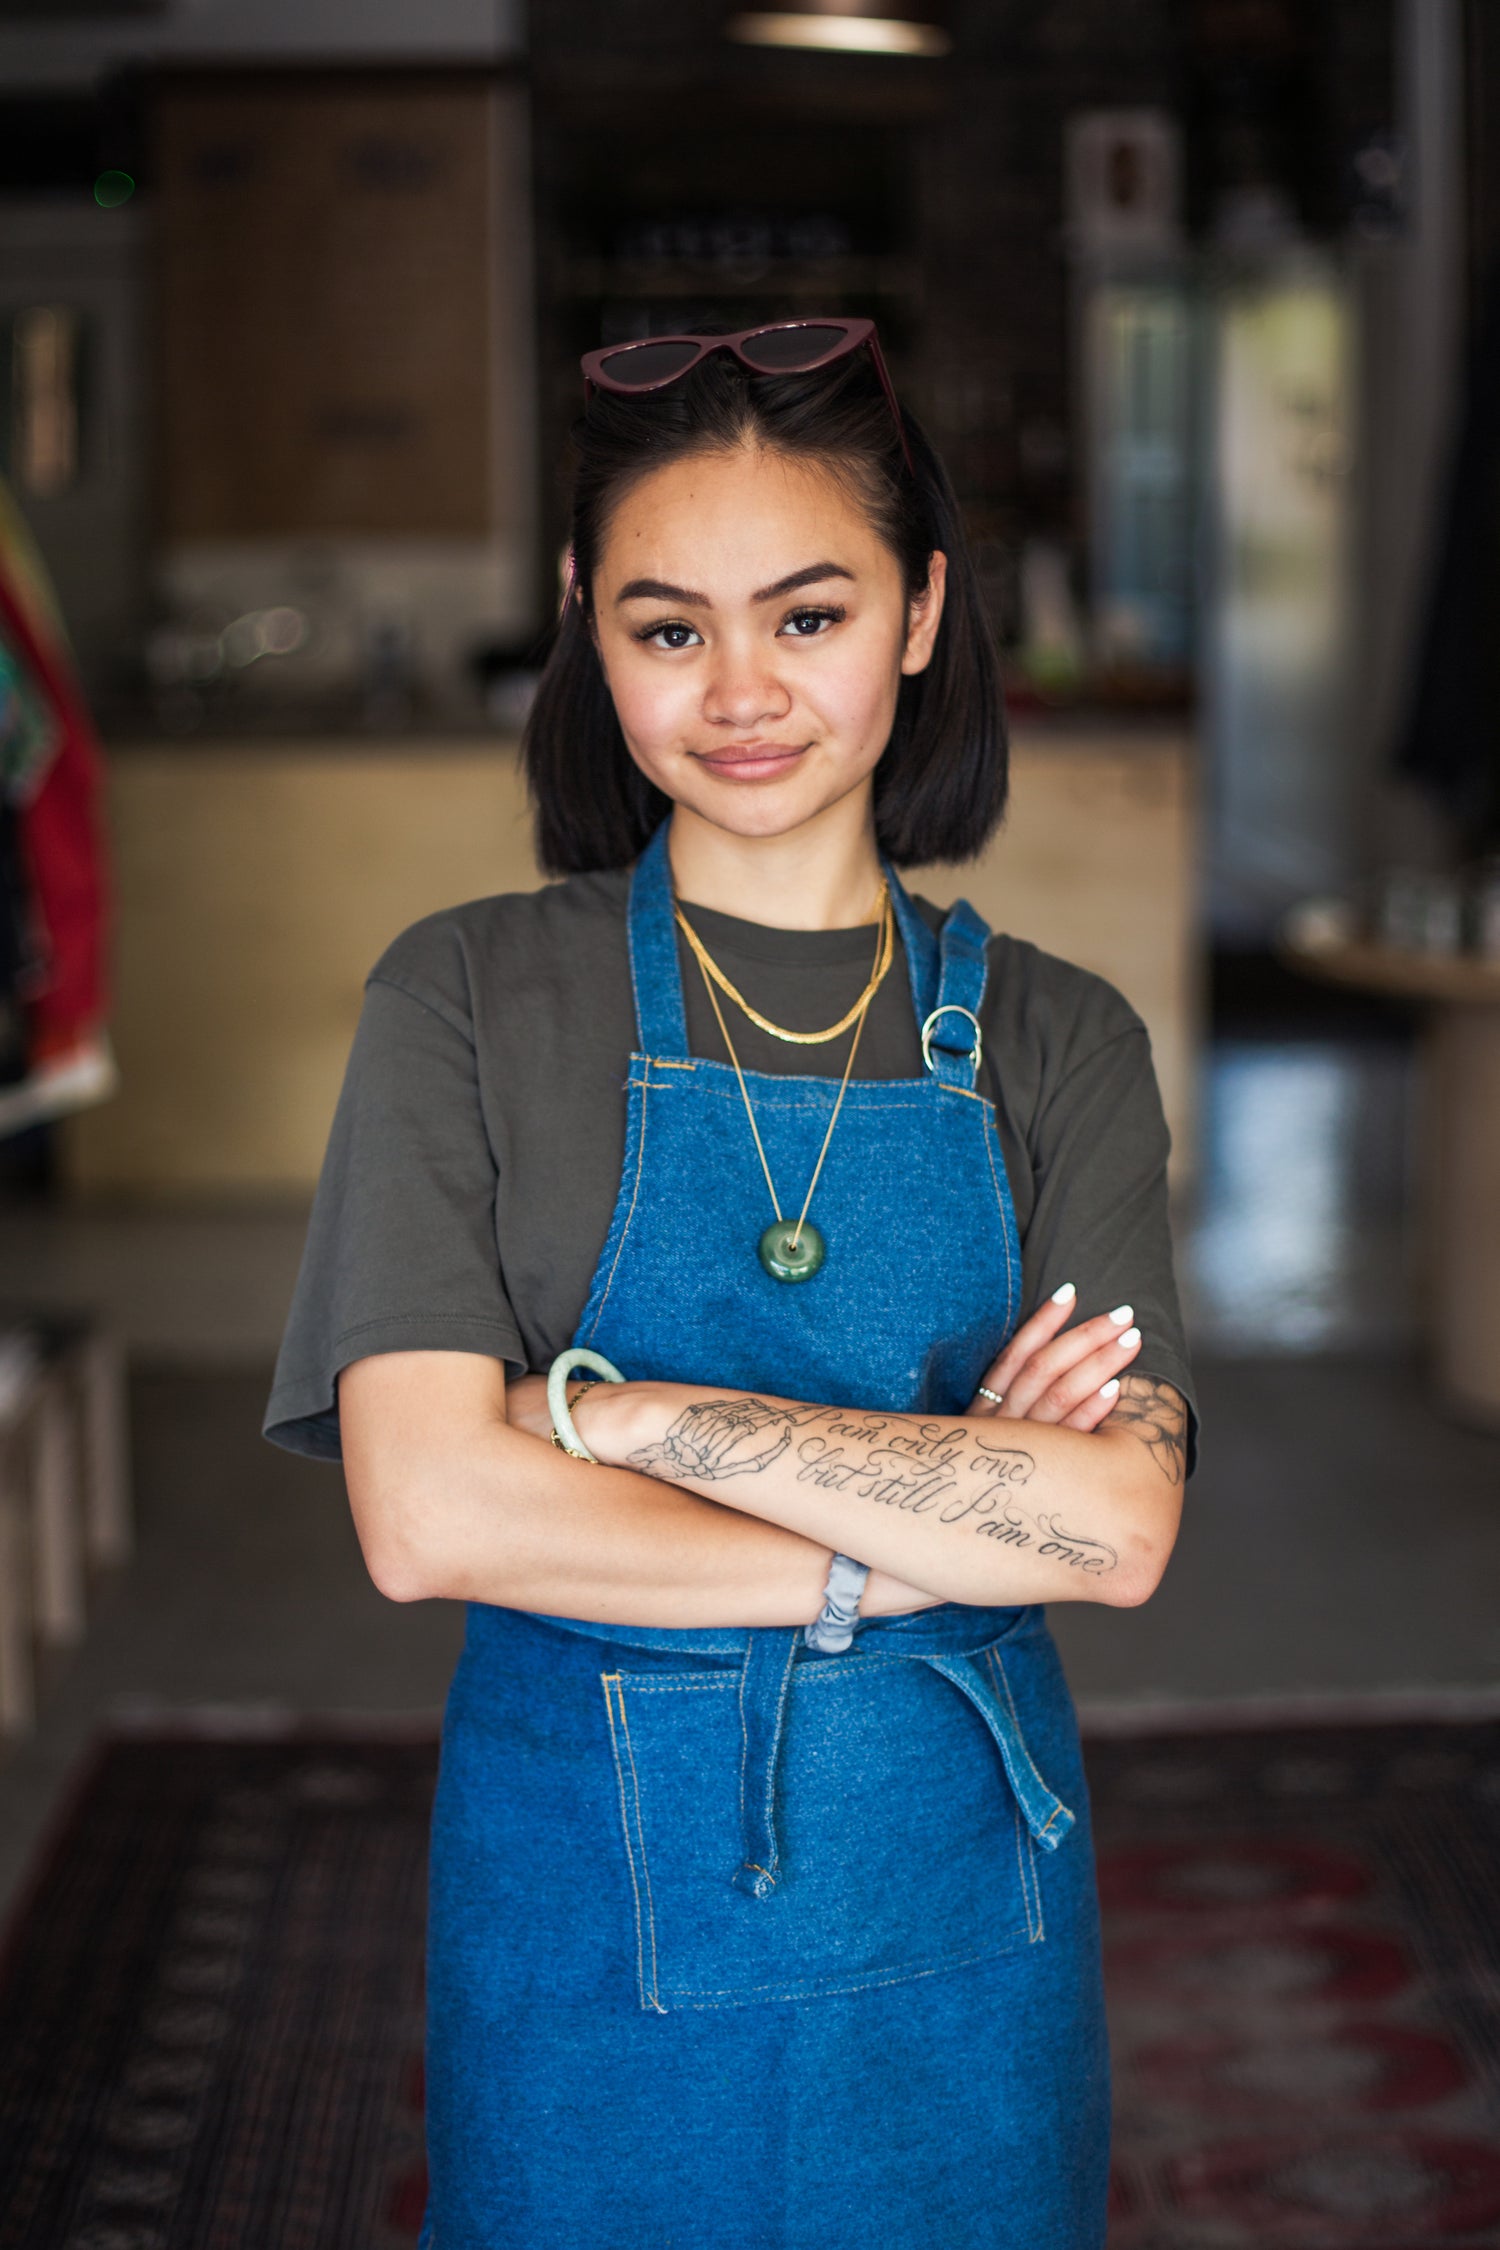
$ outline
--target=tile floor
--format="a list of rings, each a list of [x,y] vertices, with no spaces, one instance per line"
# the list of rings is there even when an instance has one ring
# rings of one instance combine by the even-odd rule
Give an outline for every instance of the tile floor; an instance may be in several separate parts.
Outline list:
[[[1181,1266],[1200,1373],[1207,1444],[1179,1551],[1162,1592],[1141,1612],[1060,1608],[1053,1620],[1079,1699],[1106,1718],[1146,1705],[1263,1697],[1483,1693],[1500,1686],[1500,1434],[1462,1429],[1435,1410],[1421,1377],[1410,1186],[1412,1079],[1408,1050],[1392,1042],[1240,1042],[1215,1049],[1205,1096],[1205,1158],[1197,1209],[1183,1223]],[[258,1439],[258,1413],[301,1245],[301,1212],[80,1213],[20,1203],[0,1211],[0,1295],[44,1305],[98,1305],[131,1347],[140,1554],[104,1599],[86,1644],[49,1682],[37,1735],[0,1762],[0,1896],[14,1883],[74,1758],[111,1710],[148,1704],[344,1710],[435,1707],[457,1644],[458,1619],[441,1605],[393,1608],[364,1579],[336,1471],[282,1455]]]

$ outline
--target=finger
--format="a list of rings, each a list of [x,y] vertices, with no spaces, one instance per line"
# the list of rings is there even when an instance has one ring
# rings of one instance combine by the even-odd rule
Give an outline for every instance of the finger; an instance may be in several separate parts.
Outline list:
[[[1080,1405],[1064,1418],[1061,1426],[1086,1432],[1097,1430],[1106,1420],[1114,1407],[1120,1391],[1120,1378],[1112,1377]]]
[[[1056,1336],[1071,1316],[1076,1300],[1076,1290],[1073,1284],[1065,1283],[1018,1329],[987,1370],[983,1378],[984,1387],[1004,1397],[1008,1385],[1033,1352]],[[992,1414],[1000,1410],[992,1402],[977,1395],[971,1410],[975,1414]]]
[[[991,1364],[984,1378],[987,1387],[1000,1390],[1034,1351],[1054,1337],[1071,1317],[1076,1301],[1076,1290],[1072,1284],[1064,1284],[1017,1330]]]
[[[1132,1328],[1121,1335],[1116,1341],[1061,1377],[1035,1404],[1028,1419],[1059,1423],[1076,1410],[1087,1407],[1108,1382],[1117,1380],[1138,1354],[1141,1342],[1140,1330]],[[1108,1399],[1108,1406],[1112,1407],[1118,1394],[1114,1392]]]
[[[1141,1330],[1131,1327],[1102,1349],[1061,1376],[1033,1404],[1026,1418],[1038,1422],[1056,1423],[1064,1420],[1128,1367],[1139,1351],[1141,1343]]]
[[[1133,1323],[1134,1315],[1130,1305],[1122,1305],[1109,1314],[1098,1315],[1037,1348],[1014,1374],[1006,1390],[1007,1410],[1022,1419],[1029,1415],[1038,1401],[1059,1379],[1114,1342]]]
[[[1116,1340],[1133,1318],[1132,1308],[1124,1305],[1111,1314],[1097,1316],[1039,1346],[1012,1376],[1007,1396],[1013,1412],[1023,1417],[1034,1400],[1071,1370]]]

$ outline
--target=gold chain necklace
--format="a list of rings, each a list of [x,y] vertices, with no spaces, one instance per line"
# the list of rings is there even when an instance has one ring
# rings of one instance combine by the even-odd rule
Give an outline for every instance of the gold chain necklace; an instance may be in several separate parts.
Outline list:
[[[775,1280],[791,1283],[811,1278],[825,1262],[826,1244],[820,1230],[807,1219],[811,1201],[820,1177],[850,1079],[862,1032],[880,977],[873,977],[848,1021],[854,1021],[854,1033],[837,1097],[798,1219],[793,1227],[784,1217],[742,1069],[705,961],[699,954],[705,986],[734,1069],[776,1217],[759,1237],[758,1254],[765,1271]],[[886,925],[883,917],[880,945],[886,944]]]
[[[829,1029],[802,1033],[779,1026],[755,1009],[723,972],[685,916],[680,903],[674,902],[674,914],[711,990],[714,984],[761,1030],[784,1042],[806,1045],[828,1043],[846,1031],[869,1006],[884,979],[894,955],[894,920],[888,886],[883,879],[877,905],[879,928],[875,966],[867,986],[848,1011]]]

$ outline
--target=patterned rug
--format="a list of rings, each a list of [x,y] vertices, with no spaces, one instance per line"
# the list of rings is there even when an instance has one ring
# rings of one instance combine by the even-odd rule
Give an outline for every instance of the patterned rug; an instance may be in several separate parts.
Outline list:
[[[420,1957],[426,1824],[435,1760],[431,1738],[366,1738],[327,1730],[272,1739],[119,1739],[101,1751],[53,1845],[0,1968],[0,2250],[411,2250],[422,2208]],[[1439,2250],[1500,2243],[1500,1723],[1269,1727],[1091,1742],[1117,2083],[1116,2175],[1109,2250]]]
[[[435,1766],[433,1738],[365,1740],[326,1735],[271,1740],[125,1739],[106,1746],[87,1778],[10,1943],[0,1993],[0,2245],[9,2250],[403,2250],[416,2239],[425,2189],[421,2120],[421,1960],[427,1823]]]
[[[1116,2094],[1116,2156],[1110,2250],[1428,2250],[1500,2243],[1500,1723],[1282,1727],[1088,1743],[1098,1834]]]

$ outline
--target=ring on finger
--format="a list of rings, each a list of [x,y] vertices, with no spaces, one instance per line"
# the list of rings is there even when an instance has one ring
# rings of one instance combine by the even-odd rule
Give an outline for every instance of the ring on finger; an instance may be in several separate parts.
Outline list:
[[[978,1384],[977,1389],[978,1395],[989,1401],[998,1408],[1005,1402],[1002,1395],[982,1384]]]

